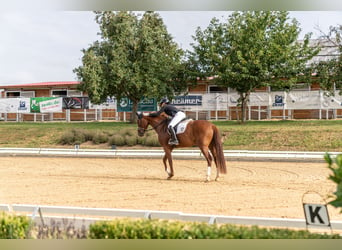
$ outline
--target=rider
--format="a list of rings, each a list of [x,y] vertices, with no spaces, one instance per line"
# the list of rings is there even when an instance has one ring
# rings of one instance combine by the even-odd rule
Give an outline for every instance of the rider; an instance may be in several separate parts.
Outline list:
[[[177,145],[179,144],[174,127],[182,120],[186,117],[185,113],[181,111],[174,106],[170,104],[169,100],[166,98],[162,98],[159,104],[160,108],[160,110],[159,111],[152,113],[148,115],[154,117],[161,115],[163,113],[167,114],[168,116],[172,118],[168,126],[168,129],[171,135],[169,142],[170,145]]]

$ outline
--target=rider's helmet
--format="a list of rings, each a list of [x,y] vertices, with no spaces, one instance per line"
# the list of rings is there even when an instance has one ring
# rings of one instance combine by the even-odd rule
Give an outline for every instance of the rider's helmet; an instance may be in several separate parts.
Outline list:
[[[169,104],[170,103],[168,99],[166,98],[162,98],[159,103],[159,105],[162,105],[164,103]]]

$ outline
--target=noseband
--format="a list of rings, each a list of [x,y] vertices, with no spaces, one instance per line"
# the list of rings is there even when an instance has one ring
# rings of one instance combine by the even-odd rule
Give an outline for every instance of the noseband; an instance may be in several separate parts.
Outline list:
[[[162,123],[166,121],[167,120],[162,120],[162,121],[157,124],[157,125],[153,127],[148,129],[146,127],[146,129],[142,127],[138,127],[138,132],[142,134],[146,132],[147,131],[153,130],[160,126]]]
[[[141,133],[142,134],[149,130],[150,130],[152,129],[147,129],[140,127],[138,127],[138,133]]]

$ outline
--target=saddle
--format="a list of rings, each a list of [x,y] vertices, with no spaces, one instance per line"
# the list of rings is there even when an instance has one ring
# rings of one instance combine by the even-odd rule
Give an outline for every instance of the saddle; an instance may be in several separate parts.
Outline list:
[[[180,134],[184,133],[189,122],[193,120],[190,118],[185,118],[182,120],[174,127],[176,134]]]

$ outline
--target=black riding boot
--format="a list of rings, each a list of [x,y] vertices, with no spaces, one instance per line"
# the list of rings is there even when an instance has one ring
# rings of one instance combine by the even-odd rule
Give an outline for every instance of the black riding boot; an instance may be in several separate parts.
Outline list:
[[[179,144],[174,128],[170,126],[169,129],[169,130],[171,137],[168,143],[171,145],[177,145]]]

